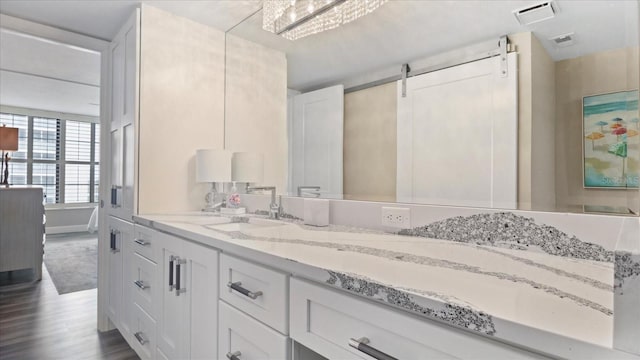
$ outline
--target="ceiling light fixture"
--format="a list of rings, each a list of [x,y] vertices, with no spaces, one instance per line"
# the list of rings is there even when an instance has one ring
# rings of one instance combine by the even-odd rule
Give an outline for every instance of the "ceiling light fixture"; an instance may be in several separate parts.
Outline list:
[[[348,23],[372,12],[389,0],[299,0],[295,1],[287,0],[264,0],[263,5],[263,29],[284,37],[290,40],[296,40],[314,34],[339,27],[341,25]]]

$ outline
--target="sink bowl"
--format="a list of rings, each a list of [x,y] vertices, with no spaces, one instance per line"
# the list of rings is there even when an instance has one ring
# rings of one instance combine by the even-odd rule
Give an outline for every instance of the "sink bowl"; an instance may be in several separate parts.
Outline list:
[[[211,225],[226,224],[231,221],[227,218],[218,216],[204,215],[197,215],[193,216],[186,216],[176,219],[180,221],[185,221],[191,223],[191,224],[208,226]]]
[[[248,222],[234,222],[221,224],[209,225],[207,227],[214,230],[229,231],[240,231],[256,229],[274,227],[281,226],[285,224],[277,221],[255,218],[250,218]]]

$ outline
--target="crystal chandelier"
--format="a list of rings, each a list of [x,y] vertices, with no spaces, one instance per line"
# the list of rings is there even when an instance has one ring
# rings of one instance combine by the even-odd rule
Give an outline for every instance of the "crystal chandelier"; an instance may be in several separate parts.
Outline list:
[[[324,31],[336,28],[343,24],[348,23],[374,11],[389,0],[263,0],[263,29],[282,36],[290,40],[295,40]]]

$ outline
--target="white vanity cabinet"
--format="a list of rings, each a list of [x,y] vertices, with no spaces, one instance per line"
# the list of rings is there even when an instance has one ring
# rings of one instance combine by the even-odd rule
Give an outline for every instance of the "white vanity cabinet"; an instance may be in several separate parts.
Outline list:
[[[211,359],[217,357],[217,339],[218,263],[218,252],[214,249],[202,246],[170,235],[162,234],[160,242],[160,263],[158,263],[158,272],[160,276],[159,312],[157,320],[157,349],[159,358],[178,359]]]

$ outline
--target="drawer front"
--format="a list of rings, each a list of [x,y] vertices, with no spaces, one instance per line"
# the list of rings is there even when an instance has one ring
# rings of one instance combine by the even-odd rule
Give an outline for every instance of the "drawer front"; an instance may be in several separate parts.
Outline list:
[[[222,253],[220,260],[220,297],[228,303],[279,331],[284,334],[288,334],[288,300],[287,287],[288,277],[284,274]],[[234,284],[232,289],[229,284]]]
[[[298,279],[292,278],[290,282],[290,299],[291,338],[296,341],[322,355],[331,359],[343,359],[350,358],[373,359],[365,352],[378,351],[398,359],[540,359],[544,357],[478,336],[434,321],[424,320],[359,298]]]
[[[143,359],[155,359],[156,357],[155,353],[156,349],[156,323],[142,308],[135,304],[132,304],[133,308],[132,315],[132,322],[131,327],[134,338],[132,339],[134,351]]]
[[[132,254],[132,270],[131,283],[125,285],[132,287],[132,297],[133,301],[154,318],[157,318],[159,302],[161,287],[158,280],[158,273],[156,264],[137,253]]]
[[[219,301],[219,352],[218,359],[227,359],[231,358],[235,359],[231,355],[235,354],[237,359],[246,360],[258,359],[263,360],[269,359],[280,360],[290,359],[290,350],[289,341],[287,337],[270,328],[222,301]]]
[[[159,239],[161,235],[159,232],[136,224],[134,232],[134,236],[132,240],[132,247],[133,251],[156,263],[157,263],[160,257],[160,252]]]

